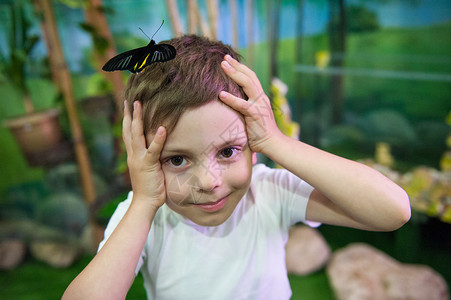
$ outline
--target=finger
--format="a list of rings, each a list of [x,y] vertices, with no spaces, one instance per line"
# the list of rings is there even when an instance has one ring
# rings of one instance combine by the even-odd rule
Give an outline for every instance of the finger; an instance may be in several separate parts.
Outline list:
[[[240,86],[241,86],[246,94],[250,98],[255,98],[261,93],[262,89],[259,81],[250,76],[243,72],[238,70],[234,67],[227,61],[222,61],[221,66],[225,73],[234,81]]]
[[[245,65],[239,62],[232,57],[228,53],[224,58],[232,67],[248,76],[253,80],[259,81],[254,71],[253,71]]]
[[[143,123],[142,106],[140,102],[136,100],[133,104],[133,117],[131,123],[131,143],[132,149],[134,149],[138,151],[143,150],[146,148],[145,136],[144,135]]]
[[[251,114],[249,110],[252,104],[251,102],[245,100],[225,91],[221,91],[219,95],[219,99],[227,105],[239,112],[245,116],[249,116]]]
[[[263,90],[261,86],[260,82],[255,72],[249,68],[245,65],[236,60],[232,57],[230,55],[226,55],[224,58],[233,68],[249,77],[257,87],[261,90]]]
[[[273,114],[270,102],[265,95],[260,98],[267,100],[263,101],[257,101],[245,100],[232,94],[225,91],[221,91],[219,95],[219,99],[226,104],[246,117],[249,117],[255,120],[259,119],[261,120],[268,119],[274,119]]]
[[[149,146],[147,150],[147,154],[149,155],[149,162],[153,164],[159,161],[162,150],[163,149],[166,138],[166,134],[167,134],[165,127],[161,126],[157,129],[157,130],[154,137]]]
[[[129,109],[127,103],[127,101],[124,101],[124,113],[122,125],[122,136],[125,146],[127,153],[130,153],[131,147],[131,117]]]

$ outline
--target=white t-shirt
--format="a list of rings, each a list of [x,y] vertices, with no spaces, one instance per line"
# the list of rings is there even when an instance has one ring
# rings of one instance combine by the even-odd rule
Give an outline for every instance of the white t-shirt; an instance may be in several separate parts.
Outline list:
[[[149,299],[247,299],[290,299],[291,293],[285,263],[285,245],[288,238],[288,230],[291,225],[305,220],[306,207],[313,188],[308,184],[286,170],[272,169],[260,164],[254,166],[250,189],[239,203],[228,220],[219,226],[205,227],[195,224],[164,205],[157,211],[136,270],[142,272],[146,291]],[[100,243],[99,250],[111,234],[130,205],[132,197],[131,192],[127,200],[120,203],[109,223],[105,232],[105,239]]]

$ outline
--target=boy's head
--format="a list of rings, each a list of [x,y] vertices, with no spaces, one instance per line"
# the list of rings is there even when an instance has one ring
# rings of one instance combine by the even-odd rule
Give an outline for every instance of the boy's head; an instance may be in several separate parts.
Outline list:
[[[219,93],[224,90],[242,98],[248,99],[243,90],[225,74],[220,65],[227,53],[236,59],[240,56],[231,48],[219,42],[196,36],[183,36],[164,42],[175,46],[177,53],[176,58],[168,62],[152,64],[139,74],[132,74],[126,88],[125,95],[131,110],[132,101],[138,100],[143,103],[144,132],[148,142],[152,140],[158,126],[165,126],[168,132],[160,157],[161,166],[164,174],[167,199],[166,203],[174,211],[197,224],[205,226],[215,226],[221,224],[227,220],[249,188],[252,172],[253,154],[248,146],[246,130],[243,116],[218,99]]]
[[[241,56],[230,47],[220,42],[193,35],[187,35],[162,42],[175,46],[177,53],[175,59],[162,63],[155,63],[148,67],[141,73],[131,75],[125,90],[125,97],[131,110],[133,101],[138,100],[143,103],[143,111],[144,133],[155,132],[159,125],[165,126],[169,132],[173,129],[182,113],[189,109],[199,107],[208,102],[217,99],[220,91],[225,90],[235,95],[245,99],[247,98],[243,90],[222,71],[220,64],[227,53],[238,60]]]

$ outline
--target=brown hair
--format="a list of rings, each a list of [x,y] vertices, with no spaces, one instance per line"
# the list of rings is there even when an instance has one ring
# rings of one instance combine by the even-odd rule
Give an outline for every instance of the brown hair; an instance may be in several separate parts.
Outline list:
[[[244,99],[248,99],[242,89],[224,73],[220,65],[227,53],[239,61],[240,55],[229,46],[217,41],[212,41],[206,38],[193,35],[187,35],[161,42],[173,45],[177,53],[175,59],[162,63],[155,63],[149,66],[141,73],[131,75],[125,89],[125,94],[130,110],[135,99],[143,103],[143,112],[144,132],[155,132],[159,125],[165,126],[169,132],[174,128],[182,113],[189,109],[199,107],[213,100],[217,99],[220,91],[225,90]]]

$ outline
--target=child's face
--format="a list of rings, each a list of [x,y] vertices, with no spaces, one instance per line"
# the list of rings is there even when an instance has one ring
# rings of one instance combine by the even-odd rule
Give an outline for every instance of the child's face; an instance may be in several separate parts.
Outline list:
[[[244,121],[240,114],[218,101],[212,101],[202,106],[185,112],[180,118],[175,128],[168,136],[161,154],[160,159],[165,178],[167,198],[166,204],[174,211],[202,226],[217,226],[226,221],[249,188],[251,177],[253,160],[251,151],[248,147]],[[150,141],[152,136],[148,136]]]

